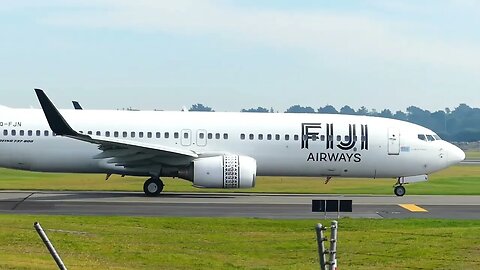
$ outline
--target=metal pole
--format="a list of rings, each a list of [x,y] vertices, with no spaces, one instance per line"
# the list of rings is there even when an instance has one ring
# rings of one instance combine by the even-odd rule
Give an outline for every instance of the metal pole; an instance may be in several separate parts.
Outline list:
[[[336,268],[336,258],[337,236],[338,222],[336,221],[332,221],[331,226],[330,248],[329,265],[329,269],[331,270],[335,270]]]
[[[67,269],[64,264],[57,252],[45,233],[41,226],[38,222],[34,222],[34,227],[47,248],[55,261],[60,270],[64,270],[68,270]]]
[[[326,270],[326,266],[325,247],[324,243],[327,239],[324,236],[324,232],[326,229],[322,224],[318,223],[316,227],[317,239],[319,256],[320,260],[320,269],[322,270]]]
[[[328,219],[327,218],[327,201],[326,200],[322,201],[324,202],[324,220]]]
[[[341,219],[340,218],[340,200],[337,200],[337,220]]]

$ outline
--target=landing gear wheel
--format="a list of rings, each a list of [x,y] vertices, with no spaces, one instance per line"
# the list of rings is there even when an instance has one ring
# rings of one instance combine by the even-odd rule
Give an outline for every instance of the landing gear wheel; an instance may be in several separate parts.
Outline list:
[[[406,194],[406,190],[405,187],[404,187],[400,185],[399,186],[395,186],[394,191],[395,195],[400,197],[405,195]]]
[[[158,178],[151,178],[146,181],[145,181],[143,189],[146,196],[153,197],[153,196],[157,196],[162,192],[164,185],[162,181]]]

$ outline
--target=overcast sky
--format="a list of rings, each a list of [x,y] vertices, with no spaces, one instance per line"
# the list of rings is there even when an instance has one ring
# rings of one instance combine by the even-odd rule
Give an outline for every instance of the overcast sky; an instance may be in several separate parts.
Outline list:
[[[329,104],[339,107],[346,105],[379,109],[405,110],[410,104],[433,110],[456,107],[460,103],[466,103],[473,107],[480,107],[480,0],[405,0],[326,1],[318,0],[291,1],[281,0],[168,0],[41,0],[0,0],[0,104],[12,107],[39,107],[32,88],[43,88],[58,107],[70,107],[70,100],[77,99],[86,108],[106,109],[127,107],[174,110],[196,103],[203,103],[219,111],[237,111],[241,109],[262,106],[281,111],[295,104],[317,108]]]

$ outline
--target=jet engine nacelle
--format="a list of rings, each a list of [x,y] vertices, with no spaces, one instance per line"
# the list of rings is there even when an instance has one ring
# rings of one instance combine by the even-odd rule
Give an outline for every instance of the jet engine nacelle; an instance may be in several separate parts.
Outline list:
[[[256,160],[248,156],[230,155],[222,155],[224,156],[219,156],[200,158],[193,161],[191,166],[185,171],[179,173],[179,177],[192,181],[195,186],[209,188],[251,188],[255,186],[256,172],[257,171]]]

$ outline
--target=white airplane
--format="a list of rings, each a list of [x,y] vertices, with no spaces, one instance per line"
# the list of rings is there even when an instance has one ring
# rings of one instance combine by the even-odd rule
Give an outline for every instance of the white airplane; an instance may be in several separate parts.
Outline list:
[[[0,107],[0,167],[42,172],[97,173],[111,174],[151,177],[144,183],[144,193],[149,196],[157,196],[164,188],[160,177],[177,177],[191,181],[196,187],[217,188],[250,188],[255,186],[256,176],[291,176],[326,177],[327,181],[334,177],[379,178],[397,178],[394,192],[398,197],[405,194],[404,184],[427,180],[429,174],[458,163],[465,158],[464,151],[443,140],[431,130],[407,122],[376,117],[322,114],[167,112],[159,111],[124,111],[68,110],[58,111],[42,90],[35,89],[42,109],[15,109]]]

